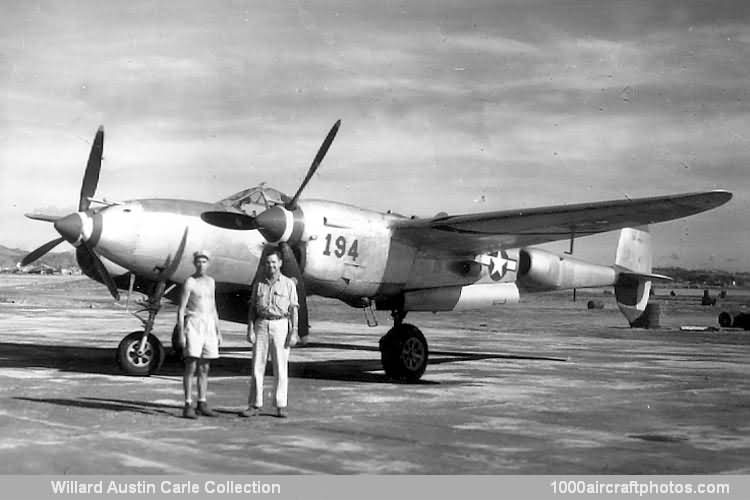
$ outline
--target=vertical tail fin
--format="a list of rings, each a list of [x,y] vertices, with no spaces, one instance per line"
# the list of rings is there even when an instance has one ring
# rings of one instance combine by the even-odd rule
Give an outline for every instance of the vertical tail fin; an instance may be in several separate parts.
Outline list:
[[[652,260],[651,237],[647,226],[637,228],[625,228],[621,230],[615,258],[615,268],[618,274],[615,286],[615,295],[618,307],[631,324],[643,313],[647,305],[651,290],[652,278],[664,278],[652,274]]]
[[[647,226],[643,226],[639,228],[625,228],[621,230],[616,253],[615,262],[615,266],[634,273],[645,274],[650,274],[652,270],[652,251],[651,236]]]

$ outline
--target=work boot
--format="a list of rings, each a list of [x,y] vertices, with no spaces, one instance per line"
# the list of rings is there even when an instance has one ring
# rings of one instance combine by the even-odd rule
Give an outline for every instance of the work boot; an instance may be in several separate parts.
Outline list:
[[[209,417],[217,417],[218,415],[208,407],[207,402],[203,401],[199,401],[197,407],[197,413],[204,416]]]
[[[260,409],[256,407],[248,407],[248,408],[239,413],[239,416],[244,418],[255,417],[259,415],[259,411]]]
[[[286,408],[280,407],[278,409],[277,407],[276,417],[279,418],[287,418],[287,413]]]
[[[185,403],[182,414],[183,418],[190,419],[196,419],[198,418],[196,413],[195,410],[190,403]]]

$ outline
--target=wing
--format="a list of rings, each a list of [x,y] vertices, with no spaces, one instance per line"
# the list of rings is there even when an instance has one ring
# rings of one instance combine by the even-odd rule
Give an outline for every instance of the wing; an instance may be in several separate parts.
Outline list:
[[[712,191],[635,199],[618,200],[546,207],[450,216],[440,216],[429,219],[396,219],[391,224],[394,239],[417,247],[425,254],[470,256],[506,248],[516,248],[576,237],[677,219],[702,212],[720,206],[732,198],[731,192],[716,190]]]

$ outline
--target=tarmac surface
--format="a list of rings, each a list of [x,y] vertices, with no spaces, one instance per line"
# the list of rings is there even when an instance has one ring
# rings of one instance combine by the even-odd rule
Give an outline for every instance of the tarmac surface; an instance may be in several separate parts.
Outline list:
[[[524,304],[474,313],[410,314],[405,320],[420,327],[430,343],[431,362],[421,383],[411,385],[389,382],[381,368],[377,342],[390,326],[389,315],[379,312],[380,327],[367,328],[362,312],[320,297],[311,299],[312,345],[292,350],[289,419],[273,418],[271,404],[273,377],[267,377],[264,415],[249,420],[236,417],[247,401],[250,349],[244,340],[244,325],[222,322],[226,340],[221,359],[212,365],[209,402],[220,414],[219,418],[182,419],[181,361],[169,357],[158,375],[145,378],[122,376],[114,360],[114,350],[123,336],[141,326],[121,305],[112,302],[103,286],[82,277],[0,276],[0,474],[318,474],[641,474],[750,473],[750,332],[727,330],[708,332],[678,330],[681,325],[715,325],[721,309],[738,309],[749,297],[733,291],[715,307],[701,307],[697,291],[678,291],[678,297],[660,296],[662,330],[629,329],[610,295],[592,291],[571,302],[571,293],[527,296]],[[155,330],[167,347],[175,316],[175,307],[164,307]],[[587,311],[585,302],[592,297],[605,303],[604,309]]]

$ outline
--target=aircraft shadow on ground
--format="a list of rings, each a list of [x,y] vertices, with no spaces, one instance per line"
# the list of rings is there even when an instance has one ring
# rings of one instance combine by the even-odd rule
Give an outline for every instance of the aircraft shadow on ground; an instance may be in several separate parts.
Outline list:
[[[129,412],[138,413],[146,415],[163,415],[176,416],[180,415],[181,406],[141,401],[133,401],[117,399],[94,398],[88,397],[72,399],[68,398],[43,398],[21,397],[14,397],[15,400],[49,404],[69,407],[97,409],[119,412]]]
[[[84,397],[78,398],[47,398],[13,397],[14,400],[68,407],[103,410],[115,412],[125,412],[136,413],[144,415],[165,416],[173,417],[182,419],[182,404],[169,404],[144,401],[107,398]],[[235,407],[231,409],[213,406],[212,410],[220,417],[237,417],[239,412]],[[266,410],[259,413],[260,417],[276,416],[274,412]]]
[[[117,365],[113,347],[57,346],[5,342],[0,344],[0,358],[4,368],[47,368],[76,373],[112,375],[124,375]],[[395,383],[382,372],[380,355],[372,359],[336,359],[309,361],[290,361],[289,372],[291,377],[296,378],[375,383]],[[497,359],[556,361],[567,361],[560,358],[492,353],[448,351],[431,351],[430,365],[447,363]],[[248,352],[252,349],[248,347],[222,349],[222,358],[211,362],[211,375],[250,377],[250,360],[246,357],[236,357],[229,353]],[[302,349],[329,349],[379,352],[377,347],[352,344],[311,343]],[[158,375],[169,376],[181,376],[184,364],[176,356],[168,354]],[[426,378],[417,384],[439,384]],[[267,373],[271,375],[271,362],[267,366]]]

